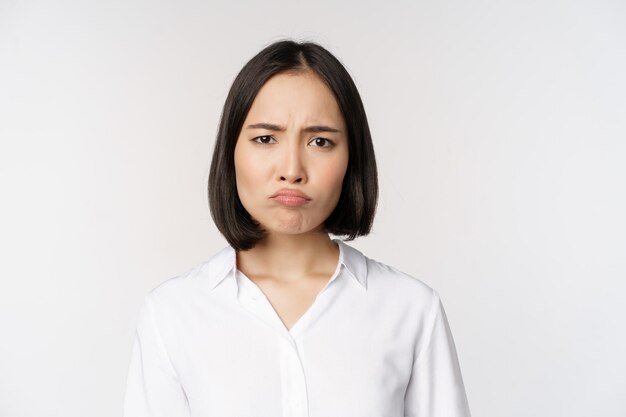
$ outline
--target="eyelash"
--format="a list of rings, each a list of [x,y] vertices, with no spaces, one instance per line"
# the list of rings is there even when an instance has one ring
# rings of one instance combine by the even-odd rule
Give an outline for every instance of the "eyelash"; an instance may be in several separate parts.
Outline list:
[[[324,140],[330,145],[326,146],[317,146],[320,148],[331,148],[335,146],[335,144],[332,140],[325,138],[321,137],[317,137],[313,140],[322,139]],[[270,135],[262,135],[264,136],[259,136],[252,139],[255,142],[262,145],[266,145],[268,143],[265,143],[257,142],[257,139],[269,137],[270,138],[274,138]]]

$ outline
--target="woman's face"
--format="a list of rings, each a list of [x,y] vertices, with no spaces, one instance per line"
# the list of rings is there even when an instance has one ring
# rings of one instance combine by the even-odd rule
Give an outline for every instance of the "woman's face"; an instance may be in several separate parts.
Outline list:
[[[318,76],[311,72],[281,73],[269,79],[259,91],[245,120],[235,146],[234,157],[238,195],[244,207],[269,233],[298,234],[318,230],[336,206],[341,193],[342,183],[347,168],[349,156],[345,121],[333,94]],[[305,202],[295,199],[284,198],[282,202],[272,196],[283,188],[301,191],[311,198]]]

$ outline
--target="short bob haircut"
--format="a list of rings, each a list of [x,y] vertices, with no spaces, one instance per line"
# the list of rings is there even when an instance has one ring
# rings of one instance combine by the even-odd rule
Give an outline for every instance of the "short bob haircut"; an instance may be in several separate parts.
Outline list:
[[[356,87],[351,77],[339,60],[323,47],[313,42],[298,42],[288,39],[282,39],[267,46],[245,64],[235,79],[228,93],[223,109],[208,178],[208,198],[211,215],[218,229],[235,250],[249,250],[268,234],[259,223],[251,217],[240,201],[236,187],[234,149],[246,117],[259,90],[274,75],[285,72],[296,73],[302,71],[312,71],[320,77],[334,94],[345,121],[348,131],[349,160],[337,206],[325,221],[323,227],[326,232],[339,236],[347,236],[344,240],[352,240],[356,237],[369,234],[372,226],[378,199],[378,188],[377,169],[373,145],[364,107]]]

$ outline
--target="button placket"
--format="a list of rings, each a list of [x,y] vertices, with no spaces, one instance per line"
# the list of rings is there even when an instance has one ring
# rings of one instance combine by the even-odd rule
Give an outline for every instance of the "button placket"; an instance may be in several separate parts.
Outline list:
[[[302,365],[295,342],[290,343],[278,335],[278,342],[280,347],[281,369],[283,417],[308,417],[308,403],[306,383]]]
[[[332,285],[336,287],[339,283],[335,282],[345,269],[341,263],[331,278],[318,294],[310,307],[300,318],[290,330],[287,329],[263,292],[248,278],[242,274],[240,278],[239,293],[240,302],[244,307],[260,320],[275,330],[279,349],[282,393],[282,402],[283,417],[309,417],[309,405],[306,380],[298,346],[296,340],[316,318],[317,313],[328,305],[336,294],[327,292]],[[344,280],[340,285],[346,285]]]

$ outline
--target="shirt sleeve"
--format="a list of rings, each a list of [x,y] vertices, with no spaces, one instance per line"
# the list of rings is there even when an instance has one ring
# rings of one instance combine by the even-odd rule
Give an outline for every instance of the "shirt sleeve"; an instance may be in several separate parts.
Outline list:
[[[433,289],[433,297],[430,315],[428,337],[413,363],[412,370],[405,397],[405,417],[471,417],[470,412],[455,346],[445,311],[437,291]]]
[[[139,313],[127,377],[123,411],[123,417],[189,417],[189,410],[187,398],[168,356],[155,322],[152,302],[149,293],[145,297]]]

